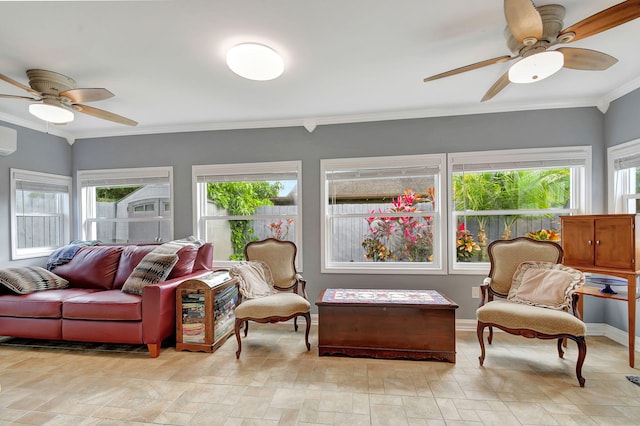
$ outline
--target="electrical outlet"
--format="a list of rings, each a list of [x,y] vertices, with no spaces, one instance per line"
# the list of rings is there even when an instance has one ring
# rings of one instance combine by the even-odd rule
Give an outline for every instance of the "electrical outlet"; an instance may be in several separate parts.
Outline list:
[[[472,298],[477,299],[481,298],[480,297],[480,287],[472,287]]]

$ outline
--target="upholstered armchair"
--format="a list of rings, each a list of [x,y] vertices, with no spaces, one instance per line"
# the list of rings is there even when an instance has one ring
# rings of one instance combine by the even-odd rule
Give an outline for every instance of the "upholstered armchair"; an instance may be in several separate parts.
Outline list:
[[[293,242],[280,240],[273,238],[268,238],[263,240],[248,243],[244,249],[245,259],[249,261],[256,260],[265,262],[269,267],[272,273],[274,282],[274,287],[280,291],[291,291],[304,297],[307,298],[306,289],[306,282],[302,276],[296,271],[295,262],[297,254],[297,247]]]
[[[557,348],[560,359],[564,357],[563,343],[567,338],[577,343],[578,355],[576,366],[576,375],[580,386],[584,387],[585,381],[581,371],[586,355],[586,326],[577,313],[576,305],[578,296],[574,291],[584,284],[584,275],[579,271],[560,264],[563,254],[562,248],[558,244],[547,241],[539,241],[522,237],[511,240],[498,240],[491,243],[488,247],[491,269],[481,288],[481,302],[477,312],[477,335],[481,350],[479,361],[482,367],[485,358],[484,329],[489,327],[488,344],[492,343],[494,327],[508,333],[529,338],[550,339],[557,339]]]
[[[294,330],[298,331],[297,318],[304,317],[306,321],[305,342],[306,348],[310,351],[309,335],[311,322],[310,317],[310,304],[306,297],[306,282],[295,268],[295,258],[297,250],[295,244],[270,238],[266,240],[249,243],[245,248],[245,254],[247,261],[235,266],[230,269],[230,274],[238,278],[241,300],[235,310],[235,333],[238,344],[236,355],[238,359],[242,348],[240,330],[244,325],[244,336],[248,335],[249,321],[263,323],[274,323],[294,319]]]

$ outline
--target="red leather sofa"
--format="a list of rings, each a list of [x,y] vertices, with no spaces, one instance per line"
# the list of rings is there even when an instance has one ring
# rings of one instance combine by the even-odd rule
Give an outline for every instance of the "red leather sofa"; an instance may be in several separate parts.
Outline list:
[[[23,295],[17,295],[6,290],[0,290],[0,336],[10,336],[24,338],[147,345],[151,357],[158,357],[162,341],[175,334],[176,287],[185,280],[208,274],[212,270],[213,246],[210,242],[199,247],[187,245],[178,251],[178,261],[165,281],[144,287],[142,295],[121,292],[124,282],[143,257],[158,244],[128,245],[102,245],[81,247],[68,263],[55,267],[51,272],[71,282],[68,288],[40,291]]]

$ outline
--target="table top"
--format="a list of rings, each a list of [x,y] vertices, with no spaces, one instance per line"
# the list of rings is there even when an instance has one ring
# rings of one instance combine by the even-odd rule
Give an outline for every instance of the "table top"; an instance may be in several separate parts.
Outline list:
[[[365,306],[369,305],[382,306],[440,308],[458,308],[457,304],[437,290],[417,290],[395,289],[358,289],[326,288],[318,297],[316,305],[320,306],[324,305],[335,306]]]

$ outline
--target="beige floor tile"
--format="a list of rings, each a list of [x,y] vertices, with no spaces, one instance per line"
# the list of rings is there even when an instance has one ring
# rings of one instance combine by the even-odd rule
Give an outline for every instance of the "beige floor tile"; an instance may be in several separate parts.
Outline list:
[[[160,358],[152,359],[146,354],[101,353],[66,350],[18,348],[0,345],[0,424],[101,425],[140,424],[195,425],[279,425],[283,426],[322,425],[448,425],[613,425],[640,424],[640,388],[626,380],[625,375],[640,375],[640,370],[628,368],[626,348],[604,337],[588,337],[589,349],[583,373],[587,381],[585,388],[580,388],[575,377],[575,348],[569,347],[564,361],[558,358],[553,343],[496,333],[494,344],[487,348],[485,367],[478,366],[479,347],[474,332],[457,332],[457,363],[318,356],[316,348],[305,351],[300,332],[294,333],[290,324],[253,324],[239,361],[235,359],[236,340],[229,340],[215,353],[177,352],[171,347],[163,348]],[[317,342],[316,330],[313,326],[311,342]]]

